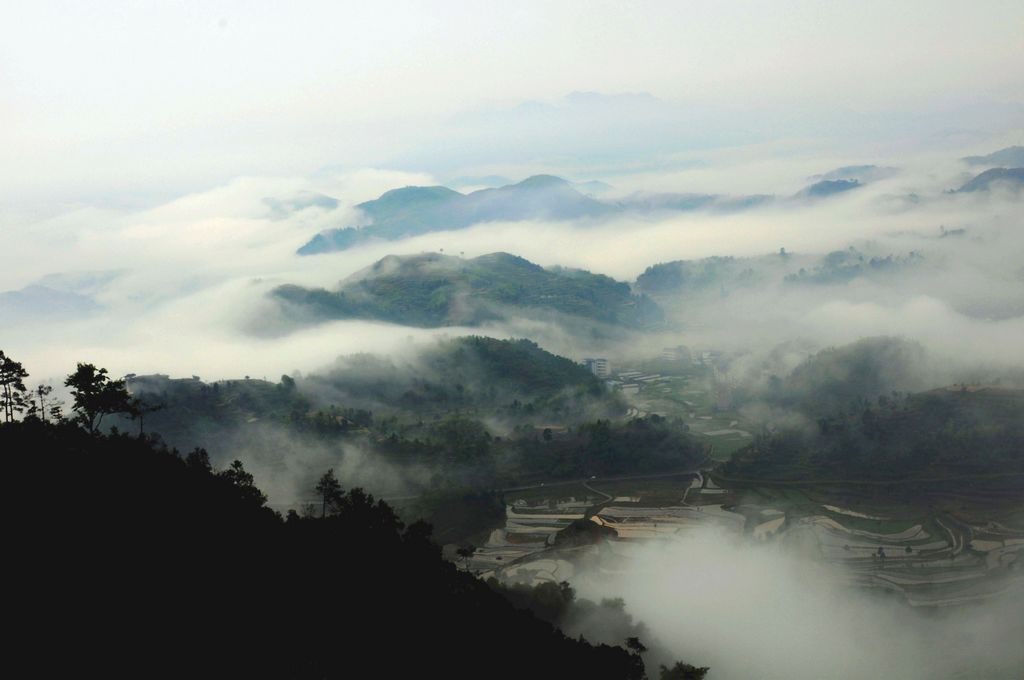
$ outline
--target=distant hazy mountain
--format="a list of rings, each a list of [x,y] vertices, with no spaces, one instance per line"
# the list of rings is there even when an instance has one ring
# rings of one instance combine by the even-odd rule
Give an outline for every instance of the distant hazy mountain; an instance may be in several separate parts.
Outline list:
[[[1006,167],[1024,167],[1024,146],[1014,146],[1005,148],[984,156],[972,156],[962,159],[966,162],[972,165],[988,165]]]
[[[572,219],[601,216],[614,212],[615,208],[596,201],[580,193],[567,180],[547,175],[537,175],[515,184],[463,194],[443,186],[425,187],[407,187],[387,192],[377,199],[356,206],[369,218],[369,225],[360,228],[352,227],[331,230],[321,233],[299,249],[299,254],[308,255],[341,250],[369,240],[394,240],[436,231],[465,228],[481,222],[541,219]]]
[[[87,315],[99,309],[99,305],[87,296],[59,290],[38,284],[32,284],[19,290],[9,291],[0,293],[0,316],[7,318],[36,318],[55,317],[64,318]]]
[[[839,180],[822,180],[810,185],[800,192],[797,196],[809,198],[822,198],[834,195],[855,189],[864,185],[858,180],[837,179]]]
[[[102,309],[95,296],[127,270],[101,270],[97,271],[79,271],[51,273],[20,289],[0,292],[0,317],[27,319],[42,319],[50,317],[66,319],[88,315]]]
[[[515,183],[512,180],[500,175],[486,175],[484,176],[461,176],[453,178],[445,182],[446,186],[459,189],[466,188],[478,189],[479,188],[495,188]]]
[[[730,212],[744,210],[760,206],[775,200],[775,196],[769,195],[729,196],[710,194],[686,193],[636,193],[616,202],[623,210],[645,212],[677,211],[684,212],[702,210],[722,212]]]
[[[478,190],[465,194],[445,186],[407,187],[388,191],[376,199],[355,206],[368,219],[365,226],[350,226],[321,232],[297,250],[302,256],[343,250],[366,242],[398,240],[432,232],[467,228],[475,224],[498,221],[546,220],[570,220],[584,218],[599,218],[626,212],[710,211],[729,212],[751,209],[778,200],[772,195],[729,195],[686,193],[638,193],[613,201],[604,201],[593,198],[613,190],[611,186],[599,181],[591,181],[577,184],[549,175],[536,175],[516,184]],[[896,169],[876,166],[850,166],[832,171],[827,176],[848,176],[841,179],[822,179],[800,192],[795,198],[822,198],[860,187],[865,182],[887,176]],[[312,205],[328,207],[317,195],[311,195],[305,203],[268,202],[277,215]]]
[[[397,240],[433,232],[466,228],[476,224],[497,221],[547,220],[567,220],[605,217],[626,212],[712,211],[731,212],[755,208],[781,199],[773,195],[730,195],[676,192],[656,193],[639,192],[613,200],[601,200],[597,198],[614,190],[609,184],[595,180],[574,184],[552,175],[537,175],[515,184],[462,193],[446,186],[406,187],[388,191],[378,198],[355,206],[366,218],[365,226],[350,226],[320,232],[297,251],[302,256],[342,250],[367,242]],[[843,166],[812,178],[815,182],[792,197],[798,199],[819,199],[846,192],[900,172],[896,168],[872,165]],[[268,202],[276,215],[311,206],[331,207],[333,199],[310,194],[301,200]],[[500,177],[462,178],[467,181],[501,181]]]
[[[1005,185],[1015,189],[1019,189],[1024,186],[1024,167],[1017,168],[994,168],[983,172],[961,186],[957,191],[962,192],[988,191],[996,184]]]
[[[433,254],[402,257],[388,256],[343,282],[338,290],[312,289],[291,285],[281,286],[270,293],[283,305],[285,312],[297,321],[306,323],[345,318],[373,319],[414,326],[433,327],[452,325],[475,325],[508,317],[513,310],[516,314],[557,313],[605,323],[641,328],[661,320],[661,310],[646,297],[633,295],[628,284],[585,271],[561,268],[545,269],[522,258],[505,253],[494,253],[470,259]]]
[[[314,207],[326,210],[335,210],[339,204],[338,200],[329,196],[314,192],[304,191],[284,199],[267,197],[263,199],[263,203],[270,209],[270,218],[275,219],[282,219],[293,213],[309,208]]]
[[[900,172],[897,168],[884,166],[870,165],[856,165],[840,167],[825,173],[811,177],[812,181],[852,180],[862,183],[868,183],[894,176]]]
[[[574,188],[589,196],[600,196],[608,193],[614,191],[614,187],[607,183],[597,180],[591,180],[589,181],[573,183]]]

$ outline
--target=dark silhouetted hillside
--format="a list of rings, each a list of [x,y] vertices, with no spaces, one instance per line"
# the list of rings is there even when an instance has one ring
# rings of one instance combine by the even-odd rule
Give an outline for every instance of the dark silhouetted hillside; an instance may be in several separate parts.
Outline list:
[[[536,677],[641,678],[642,661],[623,649],[570,639],[532,614],[516,609],[487,585],[442,560],[425,524],[403,525],[388,506],[355,489],[331,499],[329,517],[281,517],[264,507],[264,498],[240,465],[214,472],[202,451],[183,457],[143,439],[126,436],[94,437],[70,425],[52,426],[32,422],[0,425],[0,443],[5,465],[6,617],[17,625],[7,633],[9,667],[26,676],[336,678],[372,677],[517,678]]]

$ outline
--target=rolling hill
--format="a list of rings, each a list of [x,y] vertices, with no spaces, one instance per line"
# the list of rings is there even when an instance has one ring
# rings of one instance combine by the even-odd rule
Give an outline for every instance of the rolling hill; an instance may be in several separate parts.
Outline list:
[[[507,221],[595,219],[625,213],[687,212],[701,210],[716,212],[735,212],[763,206],[778,199],[772,195],[731,195],[677,192],[661,193],[639,192],[610,202],[594,199],[612,188],[608,185],[594,181],[576,184],[552,175],[536,175],[514,184],[482,189],[465,194],[445,186],[409,186],[388,191],[376,199],[355,205],[366,218],[366,225],[352,225],[320,232],[297,250],[299,255],[313,255],[343,250],[366,243],[398,240],[434,232],[463,229],[482,223]],[[827,197],[859,187],[868,182],[889,176],[897,171],[893,168],[873,166],[849,166],[815,178],[820,180],[807,187],[793,198],[799,199]],[[273,204],[278,213],[296,206]],[[480,180],[502,180],[488,177]]]
[[[817,418],[815,429],[783,428],[758,436],[750,447],[740,450],[722,469],[727,475],[748,478],[804,480],[851,479],[863,480],[938,479],[948,476],[1019,474],[1024,471],[1024,392],[993,387],[955,386],[930,391],[862,401],[858,408],[839,408]]]
[[[1024,167],[1016,168],[992,168],[981,173],[960,187],[956,193],[967,193],[985,191],[989,191],[995,186],[1003,185],[1015,190],[1024,187]]]
[[[894,176],[900,173],[899,169],[894,167],[873,165],[855,165],[839,167],[825,173],[811,177],[812,181],[827,181],[852,180],[864,184]]]
[[[514,255],[498,252],[470,259],[434,254],[410,256],[389,256],[344,281],[337,290],[313,289],[288,284],[274,289],[270,295],[280,303],[285,314],[297,323],[312,323],[338,319],[369,319],[422,327],[461,325],[472,326],[508,318],[511,312],[520,315],[567,315],[607,324],[638,328],[648,327],[661,322],[661,310],[645,296],[633,294],[629,285],[606,276],[579,270],[555,267],[546,269]]]
[[[830,180],[826,179],[811,184],[799,193],[797,197],[802,197],[814,199],[829,197],[835,195],[859,188],[863,185],[858,179],[842,179]]]
[[[415,357],[402,362],[384,357],[358,355],[339,359],[334,366],[303,379],[299,384],[300,390],[319,395],[328,394],[347,405],[376,412],[409,412],[419,416],[454,411],[493,415],[515,402],[559,421],[601,417],[624,411],[620,403],[588,369],[566,358],[549,353],[530,340],[502,340],[486,337],[469,336],[442,341],[418,352]],[[518,414],[501,413],[504,418],[512,418]]]
[[[967,163],[973,165],[988,165],[1006,167],[1020,167],[1024,166],[1024,146],[1011,146],[983,156],[972,156],[962,159]]]
[[[186,451],[198,445],[213,451],[230,450],[239,432],[257,432],[267,426],[286,428],[294,437],[304,432],[332,438],[371,428],[391,416],[404,423],[452,413],[499,416],[507,422],[539,417],[568,422],[619,415],[625,410],[621,403],[588,369],[566,358],[551,354],[529,340],[503,340],[473,336],[441,341],[402,359],[363,354],[341,357],[330,367],[298,379],[282,377],[280,384],[250,378],[205,383],[196,378],[172,379],[165,375],[131,376],[127,384],[134,397],[160,408],[145,415],[145,430],[159,433],[165,441]],[[112,423],[126,432],[140,427],[126,417],[117,417]],[[260,446],[250,442],[250,450]]]
[[[300,255],[310,255],[346,249],[359,244],[375,240],[389,241],[437,231],[467,228],[477,223],[497,221],[518,221],[536,219],[561,220],[603,216],[615,212],[616,208],[597,201],[577,191],[568,181],[549,175],[536,175],[518,183],[495,188],[483,189],[466,194],[442,186],[422,187],[406,187],[386,192],[377,199],[356,205],[369,219],[369,225],[361,227],[350,226],[320,233],[298,250]]]

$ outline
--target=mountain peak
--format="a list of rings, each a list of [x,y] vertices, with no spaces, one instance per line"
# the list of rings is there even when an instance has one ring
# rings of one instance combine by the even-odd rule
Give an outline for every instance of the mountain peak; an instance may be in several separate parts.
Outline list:
[[[512,186],[520,188],[535,189],[554,187],[571,187],[571,183],[566,180],[553,175],[540,174],[531,176]]]
[[[1007,167],[1017,167],[1024,166],[1024,146],[1011,146],[983,156],[971,156],[961,159],[969,164],[974,165],[989,165]]]
[[[444,186],[407,186],[386,191],[378,199],[365,203],[392,203],[397,202],[441,200],[462,196],[459,192]]]
[[[992,168],[981,173],[960,187],[957,192],[967,192],[988,191],[995,185],[1001,184],[1013,189],[1017,190],[1024,185],[1024,167],[1017,168]]]

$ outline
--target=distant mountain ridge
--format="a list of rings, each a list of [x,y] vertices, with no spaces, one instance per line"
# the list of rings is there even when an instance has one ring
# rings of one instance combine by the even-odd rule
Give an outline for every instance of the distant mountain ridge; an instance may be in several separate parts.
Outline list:
[[[858,179],[843,179],[829,180],[825,179],[817,182],[807,187],[798,195],[809,198],[822,198],[845,192],[862,187],[863,185]]]
[[[298,250],[299,255],[309,255],[341,250],[372,240],[390,241],[436,231],[466,228],[477,223],[495,221],[517,221],[535,219],[574,219],[603,216],[615,212],[616,208],[597,201],[579,192],[566,180],[550,175],[535,175],[515,184],[475,191],[465,194],[443,186],[417,187],[412,186],[388,191],[377,199],[356,205],[371,221],[367,226],[335,229],[320,233]]]
[[[554,267],[546,269],[517,256],[499,252],[468,259],[431,253],[413,256],[389,256],[342,282],[337,290],[311,289],[293,285],[279,286],[270,295],[281,303],[285,312],[306,323],[337,319],[371,319],[422,327],[461,325],[473,326],[506,318],[510,309],[523,313],[563,314],[608,324],[630,327],[646,327],[662,321],[661,309],[645,296],[633,294],[629,285],[606,276],[579,270]]]
[[[37,284],[33,284],[18,290],[0,292],[0,315],[21,318],[73,318],[90,314],[99,310],[100,306],[90,297],[71,292],[64,291]]]
[[[615,204],[624,210],[650,213],[667,212],[687,212],[703,210],[719,213],[736,212],[769,204],[777,198],[772,195],[740,195],[736,196],[696,193],[655,193],[637,192],[620,200]]]
[[[1011,146],[983,156],[970,156],[962,159],[970,165],[989,165],[1005,167],[1024,167],[1024,146]]]
[[[647,213],[704,211],[717,212],[736,212],[767,205],[780,199],[774,195],[738,195],[672,192],[638,192],[612,200],[600,200],[595,197],[614,191],[610,185],[597,181],[574,183],[552,175],[535,175],[517,183],[463,193],[445,186],[409,186],[387,191],[378,198],[354,206],[367,218],[364,226],[354,225],[320,232],[297,250],[299,255],[313,255],[343,250],[374,241],[393,241],[439,231],[464,229],[477,224],[504,221],[600,219],[629,212]],[[864,165],[840,168],[813,178],[818,180],[790,198],[794,200],[821,199],[858,188],[869,182],[891,176],[899,171],[894,168]],[[280,214],[309,205],[330,208],[329,198],[310,195],[300,204],[275,203],[272,207]],[[498,177],[485,177],[480,180],[502,180]]]
[[[337,209],[340,203],[337,199],[320,193],[308,191],[302,191],[292,196],[282,199],[270,197],[264,198],[263,202],[269,210],[268,216],[275,220],[283,219],[297,212],[310,208],[317,208],[328,211]]]
[[[892,177],[900,173],[899,169],[894,167],[873,165],[853,165],[840,167],[828,172],[808,178],[812,181],[833,180],[855,180],[863,184]]]
[[[1013,189],[1019,189],[1024,187],[1024,167],[1017,168],[992,168],[981,173],[961,186],[956,192],[961,193],[968,193],[982,191],[989,191],[994,185],[1001,184],[1008,186]]]

